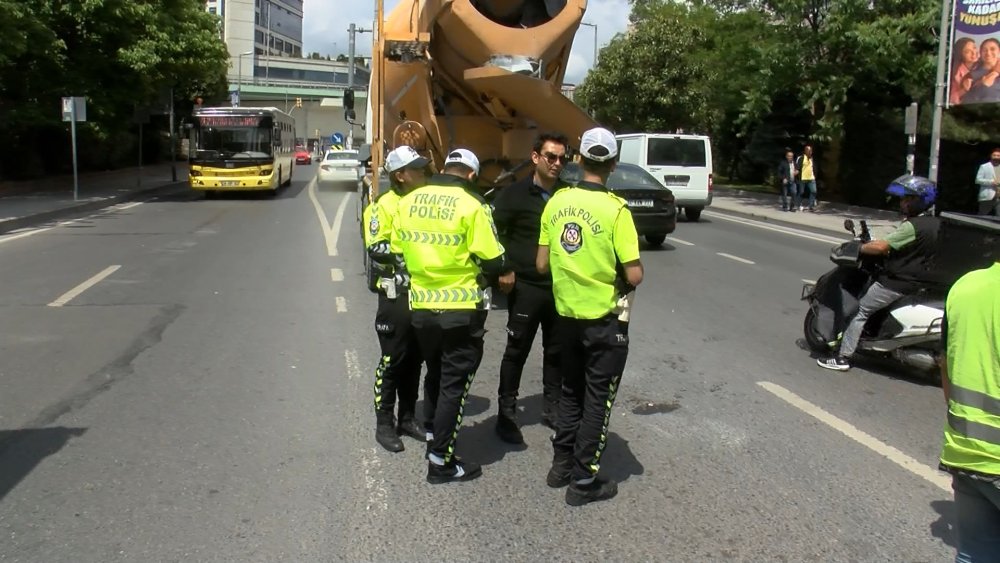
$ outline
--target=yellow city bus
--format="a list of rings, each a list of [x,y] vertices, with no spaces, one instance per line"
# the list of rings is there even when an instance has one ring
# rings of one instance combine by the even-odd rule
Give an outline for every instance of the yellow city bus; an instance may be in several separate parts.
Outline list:
[[[291,116],[276,108],[253,108],[216,107],[197,109],[194,114],[189,180],[190,187],[195,190],[204,191],[208,197],[221,192],[240,191],[266,191],[273,195],[277,193],[280,187],[289,185],[292,179],[295,138],[295,123]]]

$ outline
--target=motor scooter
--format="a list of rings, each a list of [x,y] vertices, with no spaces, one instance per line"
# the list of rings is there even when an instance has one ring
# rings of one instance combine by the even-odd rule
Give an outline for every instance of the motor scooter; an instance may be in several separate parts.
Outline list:
[[[853,220],[847,219],[844,224],[845,228],[854,235],[853,239],[833,248],[829,259],[836,265],[814,283],[806,283],[802,289],[801,298],[809,303],[809,307],[804,320],[804,338],[810,349],[820,354],[831,354],[838,347],[844,331],[858,310],[861,298],[882,273],[883,261],[878,257],[862,255],[860,251],[862,245],[872,240],[866,220],[860,222],[861,230],[857,233]],[[890,359],[916,371],[922,376],[937,380],[939,376],[938,359],[941,354],[941,331],[944,314],[944,296],[928,287],[904,296],[871,316],[867,321],[857,348],[858,353]]]

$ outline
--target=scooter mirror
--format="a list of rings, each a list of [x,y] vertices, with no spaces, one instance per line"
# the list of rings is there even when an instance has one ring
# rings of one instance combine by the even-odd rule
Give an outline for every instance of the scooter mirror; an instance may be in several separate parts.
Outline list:
[[[855,233],[855,228],[854,223],[852,219],[845,219],[844,224],[844,228],[848,231],[852,233],[852,234]]]

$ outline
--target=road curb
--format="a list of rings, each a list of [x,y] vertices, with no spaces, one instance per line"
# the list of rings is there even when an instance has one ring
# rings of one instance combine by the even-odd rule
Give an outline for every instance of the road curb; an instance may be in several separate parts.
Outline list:
[[[721,207],[714,205],[705,209],[709,211],[717,212],[768,223],[780,226],[815,232],[826,235],[833,235],[846,238],[850,233],[843,229],[836,229],[812,225],[804,225],[800,223],[775,219],[766,215],[750,212]]]
[[[78,216],[83,215],[122,203],[157,195],[163,195],[177,191],[183,186],[187,186],[187,182],[180,181],[178,182],[129,192],[94,201],[85,202],[34,214],[0,221],[0,234],[4,234],[20,229],[35,226],[56,220],[72,218]]]

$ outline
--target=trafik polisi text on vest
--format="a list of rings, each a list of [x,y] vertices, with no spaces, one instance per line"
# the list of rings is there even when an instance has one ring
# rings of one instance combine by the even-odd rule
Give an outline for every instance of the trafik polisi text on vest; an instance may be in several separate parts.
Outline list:
[[[417,217],[425,219],[440,220],[451,221],[454,217],[458,198],[454,196],[448,196],[432,194],[416,194],[414,198],[414,204],[410,206],[409,213],[410,217]]]

